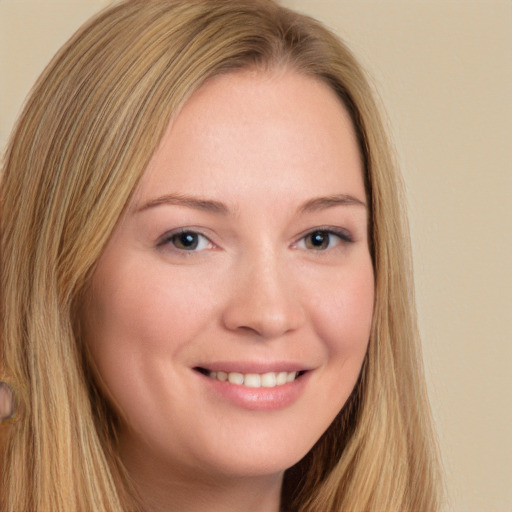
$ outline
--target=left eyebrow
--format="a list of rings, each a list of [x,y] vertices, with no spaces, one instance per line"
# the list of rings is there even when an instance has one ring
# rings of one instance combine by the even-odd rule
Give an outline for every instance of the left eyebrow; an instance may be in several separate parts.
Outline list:
[[[359,206],[366,209],[367,207],[365,202],[351,195],[345,194],[338,194],[340,195],[335,195],[315,198],[307,201],[299,208],[299,212],[304,213],[312,212],[329,208],[339,206]]]

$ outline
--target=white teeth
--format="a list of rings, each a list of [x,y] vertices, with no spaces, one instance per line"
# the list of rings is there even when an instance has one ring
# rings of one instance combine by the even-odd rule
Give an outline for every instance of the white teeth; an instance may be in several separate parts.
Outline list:
[[[268,388],[278,386],[292,382],[297,378],[299,372],[270,372],[263,374],[253,374],[255,373],[244,374],[236,372],[228,372],[219,371],[215,372],[209,372],[208,376],[223,382],[227,381],[232,384],[243,385],[247,387],[256,388],[264,387]]]
[[[288,373],[287,376],[286,381],[289,382],[293,382],[295,379],[297,375],[295,372],[293,373]]]
[[[240,373],[232,372],[228,374],[228,381],[233,384],[243,385],[244,381],[244,375]]]
[[[287,381],[288,373],[286,372],[281,372],[277,374],[276,382],[278,386],[286,383]]]
[[[252,387],[256,388],[261,387],[261,379],[259,374],[246,374],[243,381],[244,385],[248,387]]]
[[[261,375],[261,386],[264,387],[275,387],[277,383],[277,378],[275,373],[274,372],[270,372],[265,374]]]

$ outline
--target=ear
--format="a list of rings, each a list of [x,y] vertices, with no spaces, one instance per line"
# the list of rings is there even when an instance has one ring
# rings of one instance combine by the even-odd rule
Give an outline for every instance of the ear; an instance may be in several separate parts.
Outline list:
[[[13,389],[5,382],[0,382],[0,422],[11,418],[15,415],[16,411],[16,403]]]

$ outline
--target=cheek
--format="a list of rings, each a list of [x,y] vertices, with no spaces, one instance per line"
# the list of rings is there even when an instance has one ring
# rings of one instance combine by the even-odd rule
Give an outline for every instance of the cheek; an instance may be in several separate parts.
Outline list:
[[[323,354],[323,363],[316,376],[318,387],[310,398],[314,410],[324,412],[317,416],[318,423],[311,439],[313,443],[317,441],[319,436],[328,429],[332,422],[346,403],[356,384],[366,353],[371,330],[374,298],[374,287],[373,270],[370,258],[361,260],[361,264],[351,265],[345,269],[340,269],[321,279],[317,276],[316,283],[323,283],[313,294],[310,290],[308,307],[310,322],[315,334],[315,338],[320,341]],[[307,296],[303,288],[300,292]]]
[[[319,337],[323,340],[331,362],[338,362],[342,364],[347,364],[352,361],[356,366],[361,364],[366,351],[371,329],[374,299],[374,281],[371,261],[368,257],[368,261],[363,261],[361,265],[331,277],[324,287],[322,294],[315,294],[311,311],[314,327]]]
[[[92,361],[101,387],[119,412],[128,419],[140,410],[153,411],[166,399],[158,380],[180,381],[168,361],[183,359],[184,348],[199,332],[203,331],[211,315],[211,299],[207,293],[198,294],[196,284],[189,279],[181,279],[179,271],[173,273],[172,280],[155,261],[145,267],[139,260],[138,265],[118,261],[116,266],[111,265],[109,260],[104,260],[94,277],[86,312],[86,339]]]
[[[181,279],[178,271],[171,278],[166,277],[166,272],[159,271],[158,265],[153,264],[152,270],[127,266],[106,277],[101,274],[96,275],[90,316],[95,322],[89,339],[93,346],[101,342],[102,348],[120,346],[125,351],[141,352],[143,356],[149,352],[154,355],[158,352],[176,351],[189,340],[195,331],[201,328],[208,315],[209,297],[205,294],[198,294],[193,282],[189,279]]]

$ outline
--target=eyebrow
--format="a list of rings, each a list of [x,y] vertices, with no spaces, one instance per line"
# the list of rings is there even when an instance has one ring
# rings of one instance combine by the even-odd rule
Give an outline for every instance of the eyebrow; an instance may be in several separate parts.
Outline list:
[[[218,201],[200,198],[186,195],[169,194],[167,195],[163,195],[149,201],[136,210],[136,213],[152,208],[163,205],[171,205],[182,206],[198,210],[221,214],[228,214],[229,210],[226,205]]]
[[[339,194],[328,196],[315,198],[308,201],[299,208],[299,211],[303,213],[313,212],[337,206],[360,206],[364,208],[368,208],[365,202],[351,195],[345,194]]]
[[[149,201],[136,210],[136,213],[144,211],[162,205],[169,205],[182,206],[202,211],[225,215],[229,214],[230,210],[224,203],[217,201],[193,196],[177,194],[167,194],[156,198]],[[329,196],[314,198],[309,200],[299,207],[298,211],[301,213],[308,213],[338,206],[359,206],[366,208],[367,206],[365,202],[351,195],[345,194],[338,194]]]

